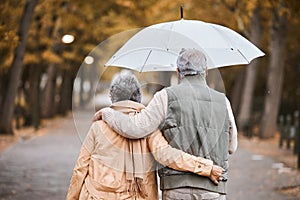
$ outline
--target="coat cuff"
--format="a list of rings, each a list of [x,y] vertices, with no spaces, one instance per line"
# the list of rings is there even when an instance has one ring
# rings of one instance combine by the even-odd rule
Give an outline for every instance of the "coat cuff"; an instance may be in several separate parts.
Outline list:
[[[206,176],[206,177],[210,176],[213,164],[213,161],[206,159],[202,158],[198,158],[194,171],[194,173],[195,173],[202,176]]]

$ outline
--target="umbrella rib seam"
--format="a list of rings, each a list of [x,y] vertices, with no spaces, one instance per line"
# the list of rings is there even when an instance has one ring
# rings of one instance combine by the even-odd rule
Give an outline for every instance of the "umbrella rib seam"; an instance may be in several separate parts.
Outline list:
[[[151,49],[142,67],[140,71],[140,74],[142,72],[145,66],[147,61],[148,61],[149,58],[151,53],[152,53],[152,51]]]
[[[249,65],[250,62],[249,61],[238,48],[237,50],[248,63]]]

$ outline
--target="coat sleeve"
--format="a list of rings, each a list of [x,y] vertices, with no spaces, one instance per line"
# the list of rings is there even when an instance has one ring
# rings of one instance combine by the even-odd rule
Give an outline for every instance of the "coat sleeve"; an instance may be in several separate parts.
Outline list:
[[[124,137],[134,139],[144,138],[146,137],[156,130],[157,130],[160,125],[164,120],[166,115],[167,110],[168,98],[167,93],[165,89],[163,89],[155,94],[153,98],[149,103],[147,107],[137,114],[132,116],[121,113],[110,108],[105,108],[101,110],[102,114],[102,119],[109,124],[109,126],[113,129],[118,133]]]
[[[80,195],[80,193],[84,183],[84,181],[88,173],[89,166],[91,155],[94,149],[95,140],[94,135],[94,123],[90,129],[86,137],[80,150],[80,152],[74,168],[72,177],[70,181],[70,185],[68,191],[66,199],[69,200],[78,200]]]
[[[229,154],[233,154],[236,151],[238,144],[237,136],[238,134],[236,125],[235,120],[231,106],[229,101],[226,97],[226,103],[229,119],[229,146],[228,148]]]
[[[213,161],[199,157],[194,156],[177,149],[170,146],[167,141],[159,130],[156,130],[148,139],[148,144],[152,154],[157,161],[164,165],[179,171],[183,171],[192,172],[202,176],[209,176],[211,172],[213,164]]]

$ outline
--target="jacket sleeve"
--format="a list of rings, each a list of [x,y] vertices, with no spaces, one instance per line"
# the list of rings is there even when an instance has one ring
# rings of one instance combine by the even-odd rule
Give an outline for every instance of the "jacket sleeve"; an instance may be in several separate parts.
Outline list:
[[[149,103],[148,106],[139,113],[135,115],[130,116],[114,110],[110,108],[105,108],[101,110],[102,114],[102,119],[113,129],[118,133],[124,137],[134,139],[144,138],[146,137],[156,130],[157,130],[160,125],[164,120],[166,115],[167,109],[168,99],[166,90],[163,89],[155,94],[153,98]]]
[[[230,103],[228,99],[226,97],[226,103],[229,119],[229,146],[228,148],[229,154],[233,154],[236,151],[238,143],[237,137],[237,133],[238,134],[236,125],[235,120]]]
[[[80,195],[80,193],[84,183],[84,181],[88,173],[89,165],[92,152],[94,148],[94,141],[95,143],[93,124],[86,137],[80,150],[80,152],[74,168],[73,173],[67,195],[66,199],[69,200],[78,200]]]
[[[151,136],[147,138],[149,147],[155,159],[162,164],[169,167],[179,171],[183,171],[192,172],[202,176],[209,176],[211,172],[213,164],[213,161],[199,157],[194,156],[177,149],[170,146],[167,141],[159,130],[156,130]]]

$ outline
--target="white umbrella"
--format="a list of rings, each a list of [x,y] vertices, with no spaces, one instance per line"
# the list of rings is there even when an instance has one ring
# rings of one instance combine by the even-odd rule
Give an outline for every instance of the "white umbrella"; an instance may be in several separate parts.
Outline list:
[[[264,53],[249,41],[238,33],[226,27],[220,25],[194,20],[187,20],[181,19],[181,20],[162,23],[153,25],[145,28],[138,32],[123,45],[108,61],[104,66],[117,66],[136,70],[141,72],[154,71],[176,71],[176,60],[182,48],[195,48],[201,50],[206,56],[208,60],[208,67],[209,69],[232,65],[245,64],[249,64],[253,59],[264,55]]]

